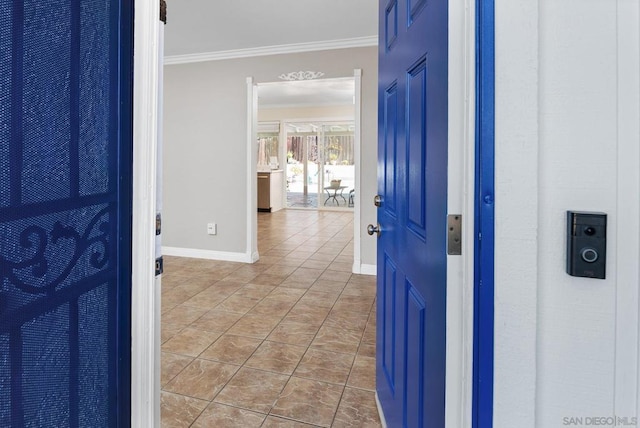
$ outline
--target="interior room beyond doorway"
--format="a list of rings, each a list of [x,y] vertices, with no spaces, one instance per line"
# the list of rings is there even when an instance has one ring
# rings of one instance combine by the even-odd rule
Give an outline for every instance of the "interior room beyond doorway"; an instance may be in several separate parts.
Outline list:
[[[257,85],[258,97],[258,172],[274,164],[283,171],[282,190],[283,199],[281,206],[291,209],[300,209],[353,211],[356,202],[357,134],[355,116],[355,78],[341,78],[262,83]],[[270,152],[267,158],[266,151]]]

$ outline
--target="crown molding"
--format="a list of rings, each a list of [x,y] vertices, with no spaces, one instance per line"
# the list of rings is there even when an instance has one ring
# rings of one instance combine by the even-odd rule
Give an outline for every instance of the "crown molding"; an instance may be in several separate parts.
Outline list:
[[[211,61],[234,59],[241,58],[261,56],[307,52],[316,51],[363,47],[378,46],[378,36],[376,36],[306,43],[301,43],[253,48],[191,54],[164,56],[164,65],[171,65]]]

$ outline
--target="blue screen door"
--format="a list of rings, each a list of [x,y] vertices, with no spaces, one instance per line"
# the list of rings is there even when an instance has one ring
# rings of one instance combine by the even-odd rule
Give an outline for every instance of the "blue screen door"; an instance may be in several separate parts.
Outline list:
[[[0,5],[0,427],[109,427],[130,425],[130,345],[132,120],[131,113],[132,4],[128,1],[96,0],[1,0]]]
[[[444,427],[445,391],[447,174],[448,40],[448,0],[380,0],[379,87],[378,191],[382,200],[377,214],[381,232],[378,239],[377,342],[377,393],[389,427]]]

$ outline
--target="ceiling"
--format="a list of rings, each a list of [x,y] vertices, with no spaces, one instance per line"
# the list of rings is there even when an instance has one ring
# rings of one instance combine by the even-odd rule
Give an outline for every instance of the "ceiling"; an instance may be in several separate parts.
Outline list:
[[[378,0],[187,0],[167,0],[167,24],[165,28],[165,54],[169,56],[198,54],[243,49],[365,38],[377,36]]]
[[[213,57],[222,52],[233,55],[234,51],[252,50],[304,44],[308,45],[338,42],[348,45],[377,37],[378,5],[377,0],[229,0],[225,1],[199,0],[167,0],[167,24],[165,28],[165,57],[169,60],[189,56],[209,55]],[[258,85],[259,106],[266,108],[318,105],[342,105],[353,104],[354,88],[353,78],[286,82]]]
[[[352,105],[354,102],[355,87],[353,78],[342,78],[340,79],[332,79],[310,80],[258,84],[258,104],[260,108],[268,108],[304,106],[323,106]]]

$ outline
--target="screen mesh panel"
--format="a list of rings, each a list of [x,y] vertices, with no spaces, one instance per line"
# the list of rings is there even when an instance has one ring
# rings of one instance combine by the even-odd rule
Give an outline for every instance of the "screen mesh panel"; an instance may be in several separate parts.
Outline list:
[[[59,307],[24,324],[21,329],[22,341],[22,387],[25,425],[36,427],[62,427],[69,426],[70,387],[69,376],[71,368],[69,326],[69,304]]]
[[[11,411],[10,407],[11,401],[11,373],[9,357],[9,334],[0,334],[0,426],[5,427],[11,427]]]
[[[11,53],[12,49],[11,18],[11,6],[10,2],[4,1],[0,3],[0,184],[0,203],[0,207],[7,206],[9,202],[9,197],[10,188],[7,184],[9,183],[9,152],[11,109],[11,92],[12,68]]]
[[[70,83],[69,79],[71,63],[70,54],[70,1],[55,0],[43,2],[25,1],[23,31],[23,89],[22,93],[23,129],[23,154],[22,185],[23,203],[32,203],[45,200],[66,198],[70,196],[70,182],[69,151],[71,126],[70,121]]]
[[[110,97],[109,89],[99,82],[109,81],[109,45],[110,41],[109,22],[103,18],[110,14],[110,2],[100,1],[85,1],[81,4],[83,21],[80,40],[80,58],[93,58],[93,60],[83,60],[81,65],[80,84],[80,123],[79,150],[83,161],[80,165],[80,191],[81,195],[100,193],[108,191],[109,182],[108,171],[108,142],[107,137],[110,124],[109,119]]]
[[[108,426],[108,421],[107,417],[109,401],[102,398],[108,395],[109,373],[109,357],[107,353],[101,351],[109,348],[108,340],[109,294],[110,289],[109,284],[105,284],[80,297],[79,312],[79,395],[80,401],[79,412],[80,426]]]
[[[131,173],[130,92],[123,91],[123,76],[129,77],[130,34],[123,39],[121,23],[121,2],[106,0],[0,1],[0,427],[102,427],[128,425],[129,366]]]

